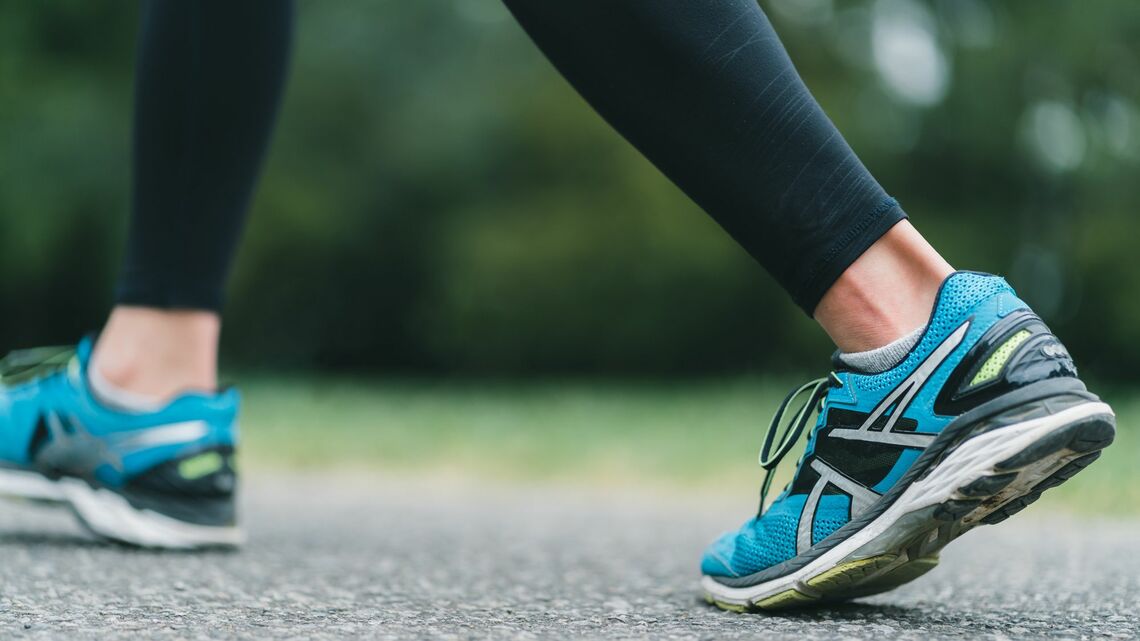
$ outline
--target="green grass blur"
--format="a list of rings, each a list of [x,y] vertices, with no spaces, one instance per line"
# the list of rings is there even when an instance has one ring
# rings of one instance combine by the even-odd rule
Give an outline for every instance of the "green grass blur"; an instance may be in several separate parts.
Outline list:
[[[243,466],[252,472],[304,470],[358,472],[511,482],[573,484],[600,487],[624,486],[749,497],[758,490],[761,474],[755,457],[772,410],[789,388],[788,382],[747,378],[667,383],[591,382],[503,383],[376,381],[342,378],[250,378],[242,383],[245,397]],[[1084,512],[1140,514],[1140,436],[1133,427],[1140,422],[1140,395],[1109,397],[1118,411],[1121,428],[1117,441],[1095,465],[1042,500],[1051,505]],[[790,454],[772,494],[786,481],[798,453]]]

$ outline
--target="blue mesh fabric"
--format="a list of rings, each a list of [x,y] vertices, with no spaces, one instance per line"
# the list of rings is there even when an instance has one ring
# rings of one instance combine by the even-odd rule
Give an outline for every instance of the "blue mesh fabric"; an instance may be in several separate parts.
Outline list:
[[[978,303],[990,297],[1006,292],[1012,294],[1014,290],[1002,279],[988,274],[960,272],[951,276],[944,285],[937,306],[937,311],[932,316],[927,329],[918,345],[902,363],[889,371],[869,376],[851,376],[850,381],[857,385],[859,391],[874,392],[890,389],[896,386],[951,332],[963,322]]]
[[[850,498],[846,495],[822,495],[814,517],[812,545],[814,545],[848,522],[850,509]]]
[[[738,531],[725,533],[707,549],[701,565],[702,573],[717,576],[742,576],[754,573],[792,558],[796,555],[796,542],[799,518],[806,500],[806,495],[798,494],[785,497],[775,502],[761,518],[748,520]],[[813,525],[813,545],[832,533],[848,521],[850,501],[846,495],[825,495],[820,498]]]
[[[739,576],[751,574],[792,558],[796,555],[796,538],[798,522],[806,497],[801,494],[786,497],[774,503],[760,519],[750,519],[738,531],[726,533],[708,549],[702,562],[702,570],[705,574]]]

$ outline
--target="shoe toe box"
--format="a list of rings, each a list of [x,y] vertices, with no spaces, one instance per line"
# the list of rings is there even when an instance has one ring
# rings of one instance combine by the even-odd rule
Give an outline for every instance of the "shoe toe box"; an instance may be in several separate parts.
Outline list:
[[[803,507],[804,497],[800,495],[782,498],[773,504],[761,517],[751,519],[738,530],[724,534],[707,548],[701,561],[702,574],[715,577],[733,577],[744,576],[764,570],[796,556],[796,541],[798,520]]]

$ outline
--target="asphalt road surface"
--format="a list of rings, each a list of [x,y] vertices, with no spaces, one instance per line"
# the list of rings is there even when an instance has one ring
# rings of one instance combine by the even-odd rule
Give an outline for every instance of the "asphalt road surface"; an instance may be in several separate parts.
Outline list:
[[[857,604],[778,617],[720,612],[699,601],[696,571],[698,553],[712,536],[747,517],[747,493],[726,500],[620,491],[529,489],[420,483],[369,478],[260,478],[247,483],[245,506],[252,540],[243,552],[194,554],[145,552],[100,544],[84,537],[63,511],[0,502],[0,639],[209,638],[702,638],[889,639],[1140,638],[1140,523],[1081,519],[1053,514],[1046,503],[1000,525],[974,531],[944,551],[942,566],[907,587]]]

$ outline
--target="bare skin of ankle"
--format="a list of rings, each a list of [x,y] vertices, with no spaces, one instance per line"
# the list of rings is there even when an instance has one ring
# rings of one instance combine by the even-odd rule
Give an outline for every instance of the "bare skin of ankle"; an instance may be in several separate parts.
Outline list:
[[[120,306],[113,310],[95,346],[90,365],[110,383],[123,390],[160,400],[166,400],[186,391],[211,391],[217,388],[217,354],[221,323],[218,315],[212,312],[193,310],[168,310],[142,307]]]
[[[871,350],[893,342],[927,323],[940,285],[954,270],[908,221],[904,220],[894,226],[850,266],[823,296],[813,315],[841,351],[850,353]]]

